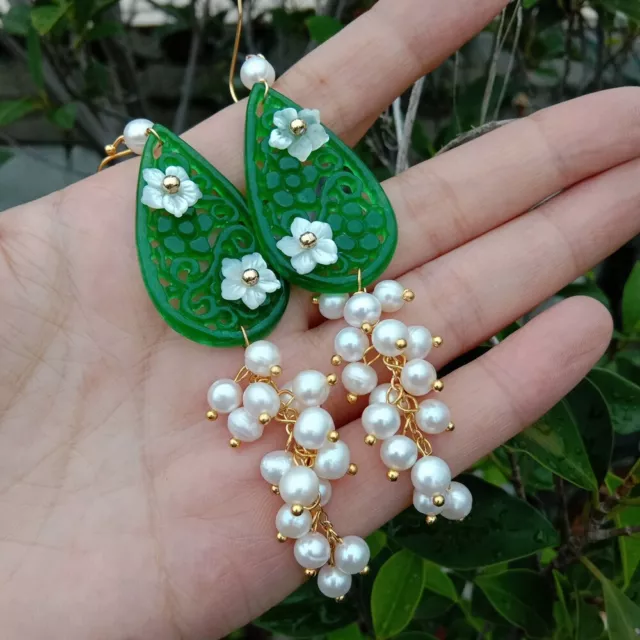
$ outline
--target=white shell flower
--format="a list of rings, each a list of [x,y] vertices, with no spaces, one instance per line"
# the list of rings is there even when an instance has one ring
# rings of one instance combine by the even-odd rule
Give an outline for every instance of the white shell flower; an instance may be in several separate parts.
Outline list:
[[[291,236],[287,236],[278,241],[276,246],[282,253],[291,258],[291,264],[298,274],[303,275],[310,273],[317,264],[327,265],[334,264],[338,259],[337,247],[332,238],[332,229],[328,223],[317,221],[311,222],[301,217],[295,218],[291,226]]]
[[[286,108],[275,113],[273,119],[274,124],[277,128],[270,133],[269,145],[274,148],[288,150],[289,154],[302,162],[306,161],[310,154],[321,147],[329,141],[329,136],[320,121],[320,111],[311,109],[303,109],[299,112],[292,108]]]
[[[267,297],[267,293],[271,293],[281,288],[280,282],[259,253],[253,253],[238,259],[224,258],[222,262],[222,274],[224,278],[221,285],[222,297],[226,300],[233,301],[240,300],[249,308],[253,310],[263,304]]]
[[[189,177],[186,171],[182,167],[168,166],[165,172],[154,168],[143,169],[143,178],[147,184],[144,187],[141,199],[141,203],[155,209],[162,209],[179,218],[202,197],[202,193],[198,187]]]

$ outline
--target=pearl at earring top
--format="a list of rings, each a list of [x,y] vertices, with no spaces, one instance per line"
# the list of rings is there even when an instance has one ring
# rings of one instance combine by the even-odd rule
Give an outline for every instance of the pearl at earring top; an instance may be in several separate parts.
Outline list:
[[[265,82],[271,87],[276,80],[276,73],[274,67],[260,54],[258,55],[248,55],[240,70],[240,77],[241,81],[246,88],[251,90],[254,85],[259,82]]]

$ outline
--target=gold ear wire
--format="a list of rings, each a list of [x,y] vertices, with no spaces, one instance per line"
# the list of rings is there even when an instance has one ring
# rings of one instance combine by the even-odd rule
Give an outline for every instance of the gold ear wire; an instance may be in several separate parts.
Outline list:
[[[106,157],[101,162],[97,170],[99,172],[110,163],[120,158],[132,155],[134,152],[127,148],[125,150],[118,152],[117,147],[124,143],[124,136],[120,135],[112,144],[105,145],[105,149]]]

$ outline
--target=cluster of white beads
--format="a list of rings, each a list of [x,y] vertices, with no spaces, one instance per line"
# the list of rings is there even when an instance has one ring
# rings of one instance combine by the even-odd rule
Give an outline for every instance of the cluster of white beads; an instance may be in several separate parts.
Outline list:
[[[389,480],[396,481],[400,472],[411,470],[415,490],[414,505],[432,523],[439,514],[451,519],[463,519],[470,511],[472,502],[470,492],[460,483],[452,482],[449,468],[443,460],[430,455],[431,449],[425,437],[453,430],[449,408],[436,398],[417,399],[443,388],[433,365],[426,360],[433,346],[439,346],[443,341],[423,326],[408,326],[397,319],[382,319],[382,312],[397,312],[415,296],[396,281],[386,280],[377,284],[372,293],[359,292],[350,297],[345,294],[323,294],[317,298],[321,314],[330,319],[344,318],[348,325],[337,333],[334,343],[333,365],[347,363],[342,372],[342,380],[349,402],[355,402],[358,396],[369,394],[369,404],[363,412],[361,421],[366,434],[365,443],[372,445],[381,440],[380,456],[388,471]],[[371,363],[380,357],[394,374],[393,385],[389,383],[378,384],[378,376]]]

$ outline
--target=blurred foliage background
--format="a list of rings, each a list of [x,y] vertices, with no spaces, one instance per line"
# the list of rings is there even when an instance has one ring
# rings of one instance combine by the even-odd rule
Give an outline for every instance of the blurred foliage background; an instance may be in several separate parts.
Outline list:
[[[368,538],[374,555],[369,577],[361,578],[345,603],[326,601],[311,581],[253,623],[233,634],[233,638],[310,637],[337,640],[379,639],[428,640],[547,638],[557,640],[640,639],[640,265],[637,239],[513,325],[451,365],[450,370],[479,356],[544,308],[565,297],[579,294],[593,296],[609,307],[617,326],[608,352],[582,383],[532,427],[476,464],[465,481],[474,492],[474,512],[462,523],[438,522],[430,527],[411,509]],[[227,73],[237,12],[230,0],[119,3],[114,0],[5,0],[0,37],[0,181],[0,210],[35,197],[94,172],[105,144],[116,138],[129,118],[145,116],[180,132],[229,104]],[[500,125],[546,106],[591,92],[623,85],[640,85],[640,0],[516,0],[480,34],[384,112],[357,149],[382,179]],[[376,0],[246,0],[248,14],[241,51],[263,53],[280,73],[370,7]]]

